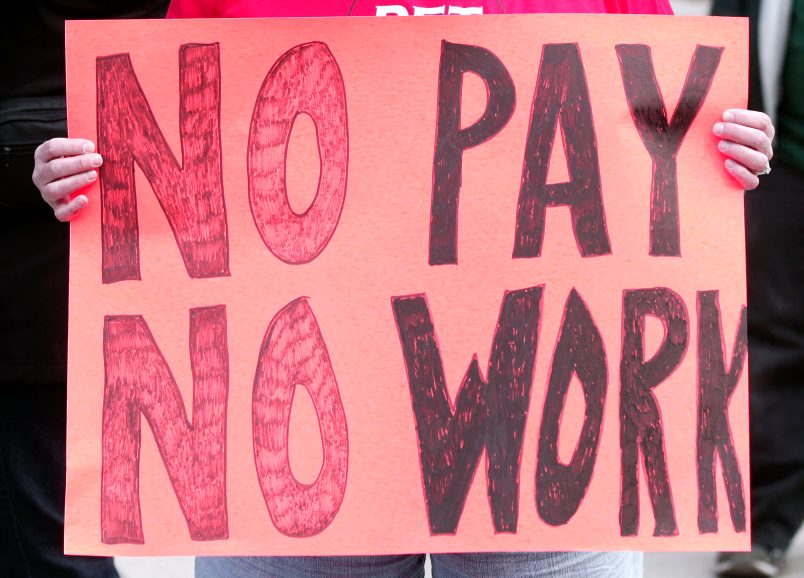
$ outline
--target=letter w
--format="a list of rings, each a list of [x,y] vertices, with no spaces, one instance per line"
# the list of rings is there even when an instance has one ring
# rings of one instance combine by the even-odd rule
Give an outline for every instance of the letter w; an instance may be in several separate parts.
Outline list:
[[[518,518],[519,474],[523,436],[532,385],[543,285],[505,293],[490,354],[487,380],[483,380],[477,357],[473,357],[453,404],[447,391],[440,352],[425,295],[417,295],[391,298],[404,355],[418,437],[423,481],[431,534],[454,534],[482,451],[485,447],[487,455],[487,489],[495,532],[516,532]]]

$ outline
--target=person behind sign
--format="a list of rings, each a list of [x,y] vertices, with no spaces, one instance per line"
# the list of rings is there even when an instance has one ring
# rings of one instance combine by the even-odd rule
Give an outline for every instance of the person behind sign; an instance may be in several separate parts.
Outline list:
[[[420,1],[424,8],[407,1],[391,5],[380,5],[362,0],[334,0],[308,3],[241,1],[174,0],[167,15],[175,18],[220,17],[377,15],[456,14],[555,12],[673,14],[667,0],[472,0],[454,0],[450,6],[438,5],[434,2]],[[433,575],[437,577],[482,576],[516,576],[615,577],[629,578],[642,576],[642,554],[638,552],[539,552],[535,553],[486,553],[440,554],[432,556]],[[317,576],[356,576],[387,577],[424,575],[424,554],[397,556],[291,557],[246,557],[198,558],[195,572],[198,578],[272,576],[294,577]],[[98,177],[93,166],[94,145],[85,139],[64,139],[47,143],[37,151],[34,180],[59,220],[69,220],[88,203],[86,195],[72,195]],[[728,110],[713,128],[725,157],[725,169],[743,188],[752,189],[758,185],[757,173],[764,171],[772,155],[771,142],[774,128],[764,113],[741,110]]]
[[[712,14],[726,16],[749,16],[751,37],[750,104],[774,116],[778,121],[777,156],[773,171],[756,191],[748,194],[745,200],[746,223],[749,363],[750,379],[751,508],[752,552],[722,553],[714,569],[719,576],[776,576],[785,564],[785,554],[794,536],[804,521],[804,439],[799,432],[804,409],[804,265],[800,257],[804,211],[804,102],[800,96],[804,87],[804,0],[715,0]]]
[[[118,575],[110,558],[63,555],[66,428],[66,375],[68,228],[54,220],[30,182],[34,148],[47,139],[66,135],[64,20],[80,18],[160,18],[167,11],[168,0],[74,1],[35,0],[5,4],[0,24],[0,154],[0,306],[2,310],[0,328],[0,576],[5,578],[28,577],[106,578]]]
[[[178,18],[221,17],[381,15],[515,13],[563,13],[673,14],[668,0],[453,0],[455,5],[426,8],[413,6],[411,2],[390,5],[376,5],[365,0],[326,0],[306,3],[278,2],[273,3],[196,0],[173,0],[167,17]],[[33,181],[59,221],[69,221],[90,201],[78,191],[94,182],[102,159],[95,151],[94,143],[86,139],[50,139],[37,148],[34,155],[35,165]],[[725,169],[744,190],[755,189],[773,154],[771,145],[774,135],[774,127],[769,117],[760,111],[732,109],[723,112],[723,121],[715,124],[713,131],[720,140],[718,146],[724,158]],[[437,5],[437,2],[423,0],[420,4]]]

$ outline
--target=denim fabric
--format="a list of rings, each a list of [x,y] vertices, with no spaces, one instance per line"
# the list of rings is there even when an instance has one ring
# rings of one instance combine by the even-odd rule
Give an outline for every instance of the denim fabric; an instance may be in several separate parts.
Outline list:
[[[64,488],[65,481],[66,385],[62,382],[50,383],[0,384],[0,578],[118,578],[112,559],[71,556],[63,555]]]
[[[641,552],[544,552],[540,553],[479,553],[431,555],[433,578],[642,578],[643,557]],[[424,576],[425,555],[399,556],[296,557],[247,557],[197,558],[195,578],[306,578],[321,577],[380,578],[420,578]]]

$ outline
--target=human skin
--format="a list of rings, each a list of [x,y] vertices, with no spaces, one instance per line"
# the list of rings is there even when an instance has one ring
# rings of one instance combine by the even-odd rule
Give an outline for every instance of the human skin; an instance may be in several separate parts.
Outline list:
[[[95,151],[95,145],[91,140],[80,138],[55,138],[45,142],[36,149],[34,156],[35,166],[32,178],[43,199],[52,209],[56,218],[61,221],[70,221],[88,204],[89,198],[80,192],[98,178],[98,168],[103,164],[102,156]],[[714,124],[712,130],[717,139],[717,147],[724,159],[724,168],[743,190],[752,190],[759,185],[758,173],[764,169],[773,157],[772,143],[775,132],[772,120],[763,112],[740,109],[727,109],[722,116],[722,120]]]

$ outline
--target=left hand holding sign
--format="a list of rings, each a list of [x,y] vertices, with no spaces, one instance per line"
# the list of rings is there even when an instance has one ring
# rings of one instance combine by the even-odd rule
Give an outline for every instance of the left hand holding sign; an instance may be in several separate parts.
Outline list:
[[[757,187],[759,183],[758,175],[763,174],[773,154],[772,145],[775,129],[771,120],[766,114],[756,111],[731,109],[724,112],[722,116],[723,122],[716,123],[713,128],[714,134],[719,138],[718,149],[726,157],[725,166],[728,173],[746,190],[751,190]]]
[[[97,179],[97,169],[103,162],[101,155],[94,152],[95,148],[93,141],[77,138],[56,138],[45,142],[37,148],[34,155],[35,165],[33,180],[43,198],[52,208],[57,219],[68,222],[89,202],[85,195],[71,196]],[[716,124],[712,130],[719,137],[718,148],[727,158],[725,164],[727,172],[746,190],[752,190],[759,185],[758,175],[773,156],[772,143],[775,129],[769,117],[762,112],[731,109],[723,112],[723,121]]]
[[[52,208],[57,219],[61,221],[69,221],[89,202],[86,196],[80,194],[74,197],[72,195],[97,179],[98,175],[97,169],[103,162],[102,156],[94,152],[95,146],[92,141],[76,138],[54,138],[40,145],[34,153],[35,166],[32,179],[44,199]]]

